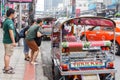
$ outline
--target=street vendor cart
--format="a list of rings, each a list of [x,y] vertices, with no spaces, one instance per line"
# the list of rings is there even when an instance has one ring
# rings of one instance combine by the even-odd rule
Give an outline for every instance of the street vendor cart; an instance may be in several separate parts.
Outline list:
[[[110,19],[99,17],[81,17],[77,18],[74,18],[67,20],[63,22],[59,21],[54,24],[52,31],[52,39],[51,37],[52,44],[51,48],[52,60],[52,66],[53,80],[115,80],[115,75],[116,71],[114,66],[115,54],[114,55],[110,54],[111,41],[91,41],[83,40],[85,41],[80,40],[80,36],[78,35],[76,31],[78,26],[80,27],[84,27],[84,31],[86,26],[94,26],[107,27],[111,27],[114,29],[113,33],[114,34],[115,34],[115,27],[116,25],[114,21]],[[114,35],[114,39],[115,39],[115,35]],[[115,44],[115,40],[114,41]],[[76,29],[75,28],[76,26]]]

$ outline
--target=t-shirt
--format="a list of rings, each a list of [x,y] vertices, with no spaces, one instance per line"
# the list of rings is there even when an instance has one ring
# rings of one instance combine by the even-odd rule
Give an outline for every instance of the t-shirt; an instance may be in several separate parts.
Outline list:
[[[3,43],[6,44],[11,44],[12,42],[11,38],[10,37],[9,30],[13,30],[14,36],[15,37],[16,36],[14,24],[12,20],[8,18],[4,21],[3,26],[3,32],[4,30],[3,37]]]
[[[37,35],[35,34],[39,31],[41,34],[42,32],[41,28],[36,25],[33,26],[31,26],[28,30],[28,32],[25,39],[28,40],[34,40],[34,37],[35,39]],[[37,31],[37,29],[38,29],[38,30]]]

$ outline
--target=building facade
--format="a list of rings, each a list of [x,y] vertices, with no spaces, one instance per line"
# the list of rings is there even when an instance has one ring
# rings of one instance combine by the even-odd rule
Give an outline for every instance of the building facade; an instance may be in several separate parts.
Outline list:
[[[54,9],[52,8],[57,8],[59,3],[63,3],[63,0],[44,0],[44,10],[47,11]]]
[[[47,11],[51,9],[52,9],[52,0],[44,0],[44,10]]]

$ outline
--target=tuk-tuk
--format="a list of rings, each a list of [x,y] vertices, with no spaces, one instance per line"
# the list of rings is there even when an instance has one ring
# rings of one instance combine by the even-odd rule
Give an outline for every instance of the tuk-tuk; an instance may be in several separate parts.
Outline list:
[[[110,54],[111,41],[89,41],[85,40],[83,42],[78,34],[77,30],[79,31],[79,27],[84,27],[84,31],[86,30],[85,27],[88,26],[95,26],[106,27],[110,27],[114,29],[113,33],[115,34],[115,29],[116,25],[114,21],[110,19],[99,17],[77,17],[79,18],[74,18],[61,22],[59,21],[55,23],[52,29],[52,33],[51,42],[52,40],[51,46],[52,62],[53,80],[115,80],[115,75],[116,71],[114,66],[115,54],[113,55]],[[115,35],[114,37],[114,46],[115,44]],[[74,29],[75,27],[76,29]]]

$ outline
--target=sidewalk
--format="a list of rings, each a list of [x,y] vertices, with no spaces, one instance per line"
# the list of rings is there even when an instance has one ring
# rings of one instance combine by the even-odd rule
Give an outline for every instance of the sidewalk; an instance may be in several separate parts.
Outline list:
[[[1,51],[0,52],[1,56],[0,54],[0,80],[23,80],[25,70],[26,62],[24,61],[24,57],[21,46],[20,48],[17,47],[16,49],[15,47],[14,54],[11,59],[11,63],[10,63],[13,68],[14,66],[15,72],[15,74],[10,75],[12,74],[3,74],[3,71],[2,70],[4,66],[4,49],[2,44],[0,43],[1,46],[0,47]]]
[[[36,80],[38,79],[34,79],[37,77],[41,77],[39,80],[46,80],[48,79],[44,76],[43,71],[42,64],[41,55],[39,55],[38,60],[40,61],[38,61],[40,65],[40,70],[39,68],[41,76],[36,76],[36,72],[35,69],[36,71],[36,66],[35,65],[31,65],[30,63],[25,61],[24,58],[23,49],[22,45],[21,47],[17,47],[15,48],[13,56],[11,57],[11,61],[10,65],[13,67],[14,67],[15,74],[3,74],[3,71],[2,70],[4,66],[4,47],[2,43],[2,31],[0,28],[0,80]]]

